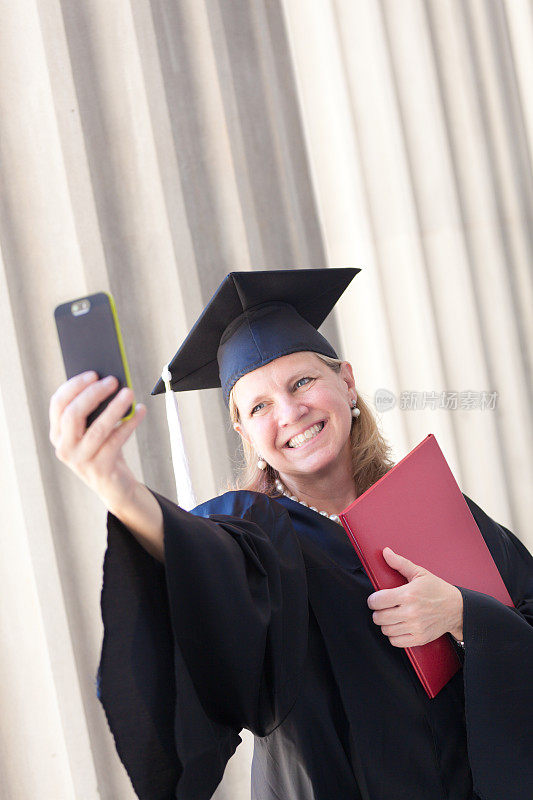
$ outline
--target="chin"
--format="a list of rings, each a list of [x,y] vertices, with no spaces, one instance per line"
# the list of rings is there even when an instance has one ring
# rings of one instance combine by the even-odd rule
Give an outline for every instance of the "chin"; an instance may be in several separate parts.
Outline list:
[[[300,463],[294,462],[279,470],[288,474],[299,474],[303,473],[308,476],[312,474],[318,474],[326,471],[333,466],[340,453],[315,453],[306,458],[302,458]]]

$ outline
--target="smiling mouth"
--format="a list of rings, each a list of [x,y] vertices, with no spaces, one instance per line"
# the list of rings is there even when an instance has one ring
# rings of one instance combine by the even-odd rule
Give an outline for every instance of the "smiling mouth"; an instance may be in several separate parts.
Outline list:
[[[317,436],[323,429],[325,425],[325,421],[322,421],[311,426],[302,433],[295,436],[290,439],[285,446],[292,449],[295,449],[300,447]]]

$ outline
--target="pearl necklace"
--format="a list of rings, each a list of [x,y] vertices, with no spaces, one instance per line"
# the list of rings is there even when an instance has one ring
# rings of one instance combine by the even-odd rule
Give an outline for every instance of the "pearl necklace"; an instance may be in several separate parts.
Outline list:
[[[276,489],[282,494],[292,500],[306,507],[307,507],[323,516],[327,517],[338,524],[342,524],[338,515],[334,514],[328,514],[328,512],[323,511],[319,511],[316,507],[310,506],[304,501],[300,500],[294,495],[289,494],[286,488],[279,479],[276,479],[275,482]]]

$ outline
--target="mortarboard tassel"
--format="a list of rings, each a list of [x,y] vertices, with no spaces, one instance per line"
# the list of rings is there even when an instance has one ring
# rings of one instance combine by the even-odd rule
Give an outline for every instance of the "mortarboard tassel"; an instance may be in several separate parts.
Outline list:
[[[177,399],[170,385],[171,374],[167,363],[164,368],[161,377],[165,385],[165,397],[167,417],[171,446],[172,460],[174,470],[178,503],[183,509],[188,510],[194,508],[197,504],[191,480],[188,462],[185,450],[181,426],[179,417]]]

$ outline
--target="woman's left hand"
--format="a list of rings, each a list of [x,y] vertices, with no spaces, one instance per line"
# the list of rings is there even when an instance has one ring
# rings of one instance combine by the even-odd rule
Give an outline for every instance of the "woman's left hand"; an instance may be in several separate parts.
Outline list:
[[[449,631],[458,641],[463,639],[463,599],[459,589],[386,547],[383,551],[383,555],[388,565],[399,572],[407,579],[408,583],[396,588],[377,591],[368,597],[368,607],[373,610],[373,620],[396,647],[408,647],[426,644]]]

